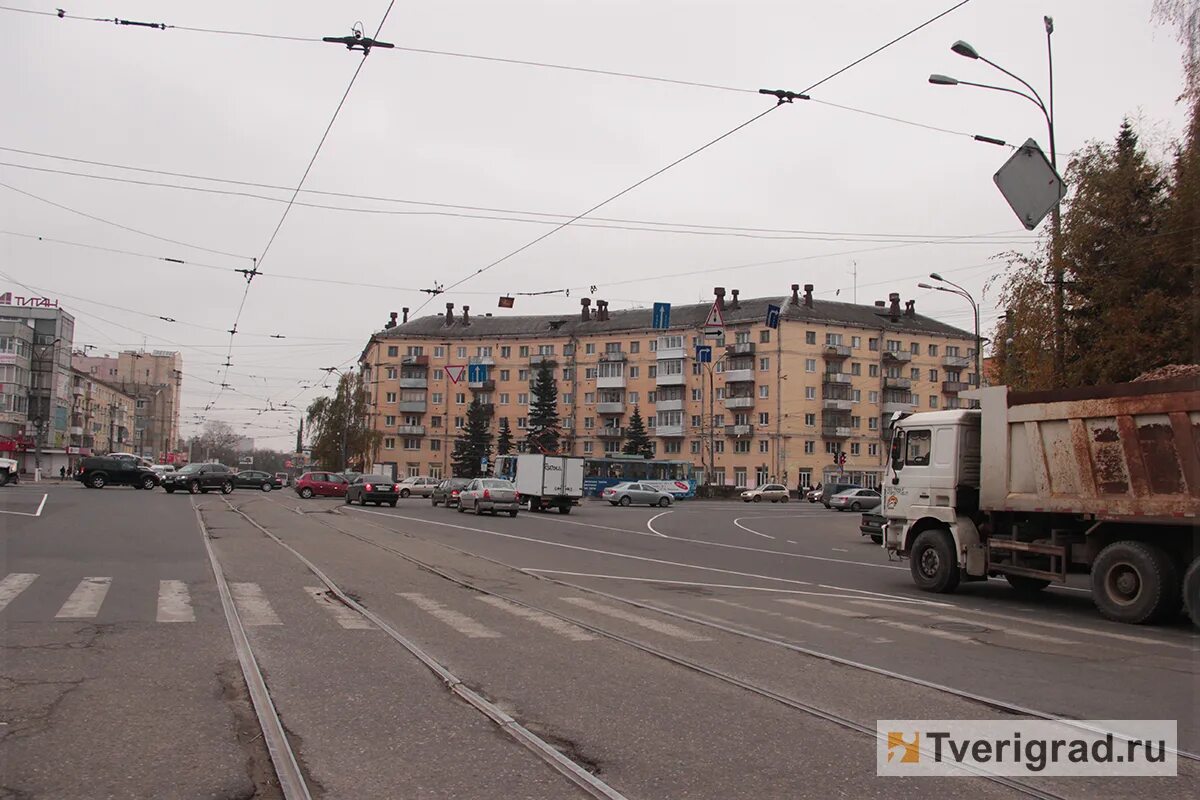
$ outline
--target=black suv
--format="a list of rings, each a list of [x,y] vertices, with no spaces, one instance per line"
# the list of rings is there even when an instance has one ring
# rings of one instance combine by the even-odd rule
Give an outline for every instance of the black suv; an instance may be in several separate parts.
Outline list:
[[[140,489],[153,490],[160,482],[158,475],[151,470],[132,460],[112,457],[85,457],[81,462],[76,477],[85,487],[98,489],[108,485],[124,485]]]
[[[192,494],[206,493],[212,490],[219,490],[224,494],[231,493],[235,488],[234,473],[229,467],[219,463],[198,463],[187,465],[178,470],[163,477],[162,484],[167,493],[172,493],[176,490],[185,490]]]

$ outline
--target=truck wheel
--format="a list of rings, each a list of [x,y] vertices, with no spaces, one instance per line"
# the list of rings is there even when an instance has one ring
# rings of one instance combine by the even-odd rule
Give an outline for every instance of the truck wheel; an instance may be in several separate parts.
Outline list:
[[[1196,557],[1192,562],[1185,575],[1183,582],[1184,604],[1195,627],[1200,628],[1200,556]]]
[[[1135,541],[1117,541],[1102,549],[1093,564],[1091,575],[1093,602],[1102,615],[1119,622],[1142,624],[1178,610],[1180,606],[1180,582],[1177,568],[1168,553],[1156,545]]]
[[[570,514],[571,510],[570,505],[560,505],[558,508],[558,512],[561,514],[566,515]]]
[[[942,527],[924,531],[917,536],[910,553],[910,569],[915,584],[922,590],[939,593],[954,592],[959,582],[960,576],[950,532]]]
[[[1028,595],[1034,594],[1044,589],[1050,584],[1049,580],[1040,579],[1019,575],[1005,574],[1005,578],[1013,589],[1019,594]]]

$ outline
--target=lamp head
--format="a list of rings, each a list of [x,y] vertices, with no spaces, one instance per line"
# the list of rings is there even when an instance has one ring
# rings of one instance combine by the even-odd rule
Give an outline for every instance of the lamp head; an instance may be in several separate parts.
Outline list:
[[[935,287],[927,283],[922,282],[917,284],[918,288],[927,289],[935,289]]]
[[[930,273],[929,277],[935,280],[940,281],[944,280],[941,275],[935,272],[934,273]]]
[[[935,85],[944,85],[951,86],[956,85],[960,82],[952,77],[941,74],[931,74],[928,79],[928,82]]]
[[[970,44],[962,40],[957,40],[951,47],[952,52],[967,58],[976,59],[980,58],[978,51]]]

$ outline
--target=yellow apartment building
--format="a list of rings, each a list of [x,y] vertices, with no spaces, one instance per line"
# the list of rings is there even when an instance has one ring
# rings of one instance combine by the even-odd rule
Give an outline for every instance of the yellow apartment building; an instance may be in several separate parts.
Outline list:
[[[401,476],[448,476],[454,440],[474,396],[486,404],[495,431],[506,417],[516,442],[522,441],[532,395],[531,384],[543,362],[552,366],[558,384],[563,452],[592,458],[620,452],[630,414],[639,408],[659,459],[691,461],[704,482],[737,487],[780,480],[793,488],[839,479],[877,487],[885,466],[887,416],[895,412],[959,407],[958,393],[974,385],[974,334],[915,313],[915,301],[901,302],[899,293],[869,306],[813,299],[813,285],[792,285],[790,295],[741,299],[738,290],[713,289],[725,322],[721,337],[705,337],[704,324],[712,304],[674,305],[667,329],[654,329],[651,309],[609,310],[607,301],[584,298],[572,314],[529,316],[476,314],[447,302],[444,314],[391,321],[370,339],[358,363],[371,389],[371,422],[383,437],[373,468]],[[696,345],[712,345],[712,360],[704,364],[697,358]],[[470,365],[486,365],[486,379],[471,381]],[[777,328],[768,325],[769,306],[779,308]]]

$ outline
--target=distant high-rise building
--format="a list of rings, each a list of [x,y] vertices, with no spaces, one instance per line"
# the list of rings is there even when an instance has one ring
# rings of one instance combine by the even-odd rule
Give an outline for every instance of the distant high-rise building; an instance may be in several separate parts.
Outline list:
[[[182,378],[182,357],[180,353],[168,351],[125,351],[116,356],[89,356],[76,352],[72,360],[75,368],[121,390],[135,398],[135,417],[130,448],[142,456],[155,460],[166,460],[166,455],[180,448],[180,413]]]

